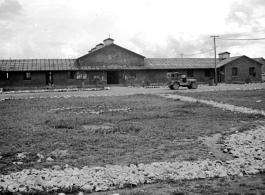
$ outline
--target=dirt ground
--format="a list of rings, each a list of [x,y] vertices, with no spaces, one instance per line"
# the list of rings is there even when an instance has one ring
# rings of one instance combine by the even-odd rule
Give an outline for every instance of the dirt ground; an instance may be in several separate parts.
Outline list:
[[[240,195],[238,194],[247,195],[265,195],[265,172],[258,175],[251,175],[242,177],[228,178],[214,178],[199,180],[185,181],[172,181],[160,182],[153,184],[144,185],[135,187],[129,186],[125,189],[105,192],[97,192],[91,194],[93,195],[112,195],[116,193],[116,195],[152,195],[150,194],[159,195],[176,195],[215,194]],[[169,90],[167,87],[159,88],[139,88],[117,87],[112,87],[111,90],[105,91],[70,92],[54,93],[43,93],[35,94],[37,93],[19,94],[0,94],[0,99],[5,97],[22,98],[34,96],[44,96],[67,95],[102,95],[123,94],[146,93],[152,94],[177,92]],[[221,134],[215,134],[210,137],[201,137],[200,140],[209,148],[216,158],[220,157],[226,159],[232,158],[220,152],[218,142]],[[229,85],[207,86],[199,86],[198,90],[226,89],[249,88],[265,87],[265,82],[260,84],[238,85]],[[231,132],[236,131],[239,126],[231,126]],[[184,91],[188,88],[182,88],[178,91]],[[264,121],[259,121],[259,123],[263,123]],[[240,121],[243,125],[244,121]],[[71,194],[77,194],[76,192]]]
[[[152,94],[165,93],[176,92],[175,90],[171,90],[167,87],[155,88],[149,88],[129,87],[117,87],[113,86],[115,87],[110,87],[110,90],[98,91],[84,91],[64,92],[60,92],[40,93],[28,93],[8,94],[0,94],[0,99],[3,98],[8,97],[19,98],[28,97],[45,96],[66,95],[105,95],[120,94],[124,94],[145,93]],[[211,90],[232,89],[238,89],[236,88],[244,89],[261,87],[265,88],[265,83],[259,83],[255,84],[249,84],[245,85],[239,84],[230,84],[226,85],[224,84],[219,84],[216,86],[199,85],[197,91],[202,90]],[[182,92],[183,91],[189,90],[185,87],[181,87],[178,91]]]
[[[265,195],[265,174],[261,175],[251,176],[247,176],[239,178],[209,178],[200,180],[184,181],[177,181],[161,182],[159,183],[140,186],[136,188],[129,188],[120,190],[116,190],[111,192],[95,192],[90,195],[111,195],[116,193],[118,195],[170,195],[224,195]]]

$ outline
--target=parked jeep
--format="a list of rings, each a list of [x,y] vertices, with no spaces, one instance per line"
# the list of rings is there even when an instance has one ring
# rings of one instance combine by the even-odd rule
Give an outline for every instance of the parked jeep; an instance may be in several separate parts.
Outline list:
[[[178,72],[169,72],[171,73],[167,73],[167,77],[168,81],[167,84],[171,90],[178,90],[180,86],[183,87],[188,87],[190,89],[197,89],[197,80],[195,79],[187,79],[186,75]]]

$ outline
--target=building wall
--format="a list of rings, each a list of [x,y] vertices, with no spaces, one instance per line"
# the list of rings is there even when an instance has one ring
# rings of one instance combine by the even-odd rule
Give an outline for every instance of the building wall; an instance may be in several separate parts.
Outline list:
[[[143,66],[144,64],[144,57],[135,54],[131,52],[114,45],[110,45],[105,48],[95,51],[83,57],[79,60],[81,66],[125,66],[123,65],[130,66]]]
[[[102,78],[102,76],[106,78],[106,72],[104,71],[80,71],[78,72],[84,72],[82,73],[86,74],[86,78],[83,78],[77,79],[77,73],[78,71],[73,71],[73,79],[67,78],[67,72],[69,71],[55,71],[57,72],[53,72],[53,83],[56,88],[63,87],[88,87],[96,85],[95,75],[96,76],[100,76],[98,77]]]
[[[206,69],[189,69],[191,70],[183,69],[173,69],[169,70],[146,70],[148,77],[147,77],[151,83],[162,83],[166,84],[167,83],[167,79],[166,74],[169,72],[179,72],[183,74],[187,75],[187,78],[192,78],[197,79],[197,82],[200,83],[208,83],[210,78],[214,78],[214,69],[209,69],[210,73],[210,75],[209,76],[205,76],[205,73]],[[188,72],[191,72],[189,71],[193,71],[193,77],[189,76],[188,77]]]
[[[11,88],[21,87],[23,88],[38,87],[45,86],[46,77],[44,72],[30,72],[31,74],[31,79],[29,80],[25,80],[24,76],[25,74],[25,72],[21,72],[13,71],[12,72],[8,72],[8,75],[9,79],[7,80],[1,80],[1,83],[3,83],[3,86],[0,87]]]
[[[252,82],[261,82],[261,64],[249,58],[245,57],[242,57],[238,59],[233,61],[228,64],[226,64],[224,69],[225,71],[225,82],[228,83],[245,83],[249,77],[251,83]],[[256,76],[254,77],[249,75],[249,69],[250,67],[254,67],[255,68]],[[232,76],[232,67],[237,67],[237,76]]]
[[[208,75],[205,75],[206,69],[183,69],[161,70],[114,70],[118,72],[117,78],[120,85],[142,85],[143,81],[147,84],[157,83],[160,84],[167,84],[167,78],[166,76],[167,72],[179,72],[187,75],[188,78],[193,78],[197,79],[198,83],[208,83],[210,78],[214,78],[214,69],[208,69]],[[257,62],[247,57],[242,57],[237,59],[222,67],[221,68],[222,76],[221,74],[222,81],[229,83],[235,83],[233,82],[241,83],[245,82],[247,78],[250,78],[250,82],[261,82],[261,65]],[[59,88],[84,87],[96,86],[95,76],[102,78],[103,76],[107,82],[108,71],[106,70],[97,71],[93,70],[87,71],[83,71],[87,75],[85,79],[77,79],[77,71],[73,71],[73,78],[68,78],[68,71],[64,70],[65,71],[52,71],[53,75],[53,84],[55,88]],[[25,80],[24,76],[26,72],[17,72],[9,72],[9,78],[7,81],[3,80],[0,80],[0,87],[5,87],[10,89],[23,88],[21,89],[42,88],[46,88],[47,83],[46,80],[46,74],[50,71],[31,71],[31,80]],[[249,76],[249,70],[250,66],[255,68],[256,76]],[[232,67],[238,67],[237,76],[232,76]],[[193,73],[193,77],[188,75],[192,71]]]

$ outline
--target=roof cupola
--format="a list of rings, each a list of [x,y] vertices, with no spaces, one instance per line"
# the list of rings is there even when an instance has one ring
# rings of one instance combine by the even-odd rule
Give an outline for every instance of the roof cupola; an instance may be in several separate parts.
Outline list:
[[[115,39],[108,38],[103,41],[105,46],[112,44],[113,44],[114,40]]]

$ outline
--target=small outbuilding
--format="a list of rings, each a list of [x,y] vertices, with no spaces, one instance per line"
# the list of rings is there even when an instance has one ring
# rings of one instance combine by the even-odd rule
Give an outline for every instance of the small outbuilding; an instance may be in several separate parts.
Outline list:
[[[230,57],[230,55],[226,55],[225,57],[219,58],[219,62],[217,65],[217,69],[219,82],[230,83],[242,83],[257,82],[261,82],[262,80],[261,75],[262,69],[261,71],[262,66],[263,65],[259,62],[244,55],[242,56]]]

